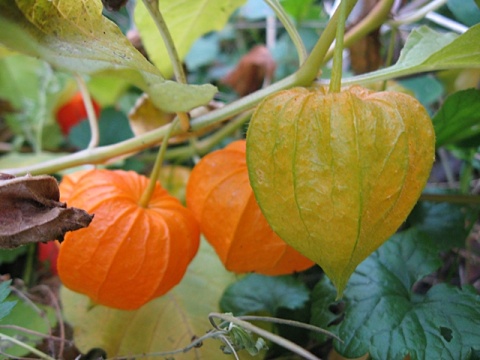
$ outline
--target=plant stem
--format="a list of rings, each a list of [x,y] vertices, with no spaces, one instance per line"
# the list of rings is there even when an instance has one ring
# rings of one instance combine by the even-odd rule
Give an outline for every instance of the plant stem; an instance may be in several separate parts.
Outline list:
[[[337,9],[331,18],[311,52],[307,59],[297,72],[294,74],[296,78],[296,85],[305,86],[310,86],[311,84],[319,74],[321,67],[326,61],[326,55],[330,46],[335,38],[337,24],[339,17],[339,9]],[[356,2],[356,0],[347,1],[346,10],[346,17],[348,17]]]
[[[83,101],[87,114],[89,125],[91,132],[91,136],[90,141],[87,148],[92,149],[98,146],[100,137],[99,130],[98,122],[90,95],[85,82],[79,74],[75,74],[75,78],[77,83],[78,88],[82,96]]]
[[[351,45],[364,37],[374,30],[381,26],[388,17],[395,0],[380,0],[369,13],[369,14],[347,32],[344,38],[344,47],[347,47]],[[330,60],[333,56],[334,49],[335,48],[331,47],[325,56],[325,61]]]
[[[168,141],[172,133],[174,128],[178,125],[180,121],[178,116],[169,126],[166,134],[162,142],[157,155],[150,177],[149,182],[139,201],[139,207],[147,208],[151,198],[154,192],[160,173],[162,167],[165,154],[166,150],[168,146]]]
[[[343,342],[337,335],[333,333],[313,325],[308,324],[292,320],[278,318],[266,316],[259,316],[248,315],[244,316],[238,316],[237,318],[241,320],[252,321],[259,321],[287,325],[295,327],[301,328],[326,335],[331,337],[337,340],[342,343]]]
[[[42,352],[31,346],[21,341],[2,333],[0,333],[0,340],[5,340],[15,344],[23,348],[36,355],[41,359],[48,360],[55,360],[55,359]]]
[[[341,88],[341,84],[343,69],[343,61],[344,39],[347,5],[347,0],[342,0],[339,6],[339,15],[337,24],[334,55],[332,73],[329,89],[329,93],[336,93],[340,92]]]
[[[248,95],[219,109],[198,117],[190,122],[192,131],[196,131],[229,118],[252,108],[265,97],[281,90],[296,86],[310,86],[317,75],[325,59],[325,55],[334,39],[336,23],[338,16],[337,10],[327,25],[320,38],[307,59],[297,72],[265,88]],[[55,173],[65,169],[86,164],[94,164],[103,163],[113,158],[135,153],[159,143],[165,136],[168,129],[168,125],[131,139],[111,145],[85,150],[56,159],[47,161],[41,163],[19,168],[3,169],[2,172],[18,175],[29,173],[33,174]],[[354,5],[354,1],[347,3],[347,13],[351,11]],[[394,0],[383,0],[382,3],[392,3]],[[178,131],[174,129],[172,135]],[[370,21],[376,21],[373,17]]]
[[[161,13],[159,7],[158,0],[143,0],[143,2],[154,22],[163,40],[172,65],[176,80],[180,83],[186,84],[187,83],[185,74],[179,57],[172,38],[167,26]]]
[[[162,38],[170,60],[172,65],[176,80],[180,83],[186,84],[187,82],[184,70],[174,43],[165,21],[159,9],[158,0],[142,0],[155,24]],[[187,131],[190,127],[190,121],[188,114],[180,111],[177,115],[179,117],[182,131]]]
[[[270,7],[275,13],[283,25],[290,37],[296,49],[299,60],[299,65],[302,65],[305,61],[307,57],[307,52],[305,48],[304,44],[295,26],[292,22],[289,17],[284,10],[281,4],[276,0],[264,0]]]

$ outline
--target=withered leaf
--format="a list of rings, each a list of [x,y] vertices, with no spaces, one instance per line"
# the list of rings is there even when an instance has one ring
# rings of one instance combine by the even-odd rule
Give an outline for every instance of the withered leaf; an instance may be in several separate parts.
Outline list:
[[[62,240],[66,232],[80,229],[88,226],[94,217],[81,209],[69,207],[64,203],[59,201],[60,195],[56,179],[48,175],[15,177],[8,174],[0,174],[0,248],[14,248],[28,243],[43,242],[53,240]]]
[[[222,80],[223,83],[231,87],[241,96],[247,95],[261,88],[264,82],[267,84],[272,81],[276,67],[276,63],[267,47],[262,45],[257,45],[250,50],[247,54],[243,56],[234,70],[225,76]]]

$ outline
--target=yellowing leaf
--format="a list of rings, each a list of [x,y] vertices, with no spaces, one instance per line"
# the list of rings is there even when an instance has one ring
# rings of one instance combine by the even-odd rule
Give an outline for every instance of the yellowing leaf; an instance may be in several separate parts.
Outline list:
[[[209,31],[222,29],[231,14],[234,10],[245,2],[245,0],[162,0],[160,3],[160,9],[173,39],[176,48],[179,55],[180,59],[184,59],[194,41],[201,36]],[[160,70],[163,75],[167,78],[172,75],[172,67],[168,59],[167,51],[160,37],[157,29],[142,1],[137,1],[135,12],[135,21],[141,35],[143,43],[152,61]]]
[[[121,311],[98,305],[91,308],[89,298],[64,288],[60,289],[66,320],[73,326],[75,344],[83,353],[95,347],[103,348],[109,357],[166,351],[182,348],[189,344],[193,336],[201,337],[211,326],[208,320],[208,313],[218,311],[219,300],[225,288],[235,280],[235,276],[226,271],[213,250],[206,242],[202,242],[200,250],[196,258],[192,263],[185,277],[179,285],[164,296],[152,301],[136,311]],[[175,355],[175,360],[196,359],[214,359],[224,356],[219,349],[220,343],[214,340],[204,341],[203,347],[193,349],[187,353]]]
[[[87,74],[97,74],[121,77],[148,93],[157,107],[173,112],[186,111],[208,102],[216,91],[213,85],[190,86],[163,79],[157,68],[148,62],[131,44],[116,25],[102,15],[102,6],[99,0],[78,1],[74,0],[17,0],[16,2],[8,0],[0,0],[0,42],[10,48],[29,55],[42,58],[59,68]]]

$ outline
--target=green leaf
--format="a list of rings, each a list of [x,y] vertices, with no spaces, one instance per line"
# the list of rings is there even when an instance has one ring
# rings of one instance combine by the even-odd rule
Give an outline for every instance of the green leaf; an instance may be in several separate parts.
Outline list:
[[[265,311],[274,316],[279,308],[285,308],[293,310],[301,307],[309,300],[309,291],[303,283],[290,276],[280,276],[274,277],[255,274],[251,274],[246,276],[237,282],[228,287],[221,299],[220,306],[223,312],[230,312],[237,316],[254,312]]]
[[[185,347],[190,343],[193,336],[201,337],[211,326],[208,320],[208,313],[218,311],[218,302],[225,288],[235,280],[235,275],[226,271],[212,248],[203,240],[199,252],[189,268],[186,275],[180,284],[167,294],[152,301],[135,311],[121,311],[98,305],[91,307],[89,298],[64,288],[60,289],[65,318],[74,327],[74,339],[76,345],[84,354],[93,348],[103,348],[110,357],[174,350]],[[218,341],[204,341],[203,347],[193,349],[188,353],[175,355],[175,360],[192,359],[215,359],[221,357]]]
[[[474,0],[448,0],[447,5],[448,9],[452,12],[457,19],[463,23],[468,26],[472,26],[480,22],[480,10],[476,4]]]
[[[11,263],[15,261],[18,257],[26,253],[28,248],[27,246],[22,246],[12,249],[0,249],[0,264]]]
[[[104,146],[114,144],[128,139],[134,136],[130,127],[128,119],[124,113],[110,106],[109,108],[103,109],[99,121],[99,134],[100,132],[99,146]],[[88,122],[86,119],[71,129],[69,136],[69,142],[76,147],[82,149],[87,148],[91,138],[91,130]]]
[[[74,80],[64,73],[54,72],[46,62],[20,54],[16,54],[0,59],[0,98],[6,99],[13,105],[15,112],[6,115],[7,124],[16,135],[20,135],[27,139],[36,149],[45,148],[56,148],[62,140],[62,136],[56,123],[54,112],[61,98]],[[43,135],[42,139],[38,138],[41,133]]]
[[[465,246],[465,241],[473,225],[478,217],[479,211],[478,206],[474,206],[455,204],[444,202],[437,202],[419,201],[407,219],[408,224],[416,228],[426,234],[433,240],[435,248],[441,251],[448,251],[455,247],[461,248]],[[434,193],[442,193],[438,191]]]
[[[11,48],[29,55],[42,58],[56,67],[74,72],[122,77],[149,94],[156,106],[168,112],[188,111],[211,100],[216,91],[213,85],[187,85],[165,80],[157,69],[136,50],[116,25],[102,15],[102,3],[98,0],[87,1],[67,0],[58,1],[40,0],[19,0],[15,3],[9,0],[0,0],[0,22],[2,26],[0,33],[0,42]]]
[[[10,288],[11,280],[7,281],[4,281],[0,283],[0,323],[4,323],[3,319],[11,312],[13,308],[17,303],[17,301],[5,301],[7,297],[8,297],[11,291]]]
[[[469,89],[457,92],[447,97],[440,110],[436,113],[432,119],[436,136],[436,146],[439,147],[459,142],[480,134],[480,90],[476,89]]]
[[[414,293],[411,288],[418,280],[435,270],[441,263],[436,251],[427,237],[417,230],[412,228],[393,237],[359,266],[350,281],[345,293],[345,304],[334,303],[335,291],[326,278],[316,286],[313,293],[312,323],[335,332],[345,343],[334,342],[334,346],[340,354],[349,358],[354,358],[369,353],[372,359],[402,359],[409,353],[412,360],[427,359],[460,360],[469,359],[473,349],[480,349],[480,332],[476,331],[480,324],[480,297],[471,286],[460,289],[444,284],[434,286],[424,295]]]
[[[243,4],[246,0],[162,0],[160,3],[160,10],[168,28],[179,56],[182,61],[184,59],[193,43],[201,36],[209,31],[220,30],[224,27],[229,17],[237,7]],[[137,1],[135,11],[135,23],[141,35],[143,43],[151,60],[160,70],[164,77],[169,78],[172,74],[172,68],[166,48],[154,23],[142,1]]]
[[[57,322],[55,311],[52,307],[39,304],[35,304],[24,301],[16,296],[11,296],[8,297],[11,300],[15,299],[14,303],[18,304],[13,309],[1,322],[3,324],[14,325],[43,334],[47,335],[51,334]],[[1,329],[0,332],[9,336],[14,337],[33,347],[43,341],[43,338],[27,333],[19,331],[15,329]],[[4,342],[2,348],[2,353],[7,353],[11,356],[25,356],[30,352],[29,350],[14,344],[8,342]]]
[[[480,48],[477,41],[480,37],[480,24],[477,24],[464,33],[460,35],[453,33],[441,33],[424,26],[419,27],[411,32],[401,52],[399,59],[395,65],[370,73],[345,79],[342,83],[344,85],[382,81],[394,78],[423,72],[450,69],[480,68]]]

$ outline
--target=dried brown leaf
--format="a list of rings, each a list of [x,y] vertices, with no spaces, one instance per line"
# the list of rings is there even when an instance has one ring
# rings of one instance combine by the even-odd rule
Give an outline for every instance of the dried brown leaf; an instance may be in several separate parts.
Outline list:
[[[81,209],[68,207],[63,203],[59,201],[60,195],[57,182],[53,177],[47,175],[15,177],[8,174],[0,174],[0,248],[14,248],[28,243],[43,242],[53,240],[62,240],[66,232],[80,229],[88,226],[94,217]]]
[[[253,92],[261,88],[264,82],[270,83],[272,79],[276,68],[276,64],[269,50],[264,45],[258,45],[251,49],[250,52],[243,56],[234,70],[225,76],[222,80],[223,83],[233,88],[240,96],[244,96]]]

